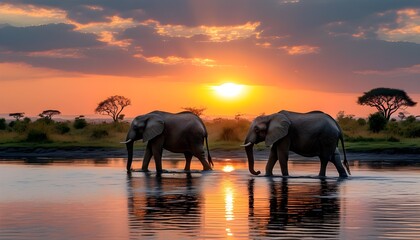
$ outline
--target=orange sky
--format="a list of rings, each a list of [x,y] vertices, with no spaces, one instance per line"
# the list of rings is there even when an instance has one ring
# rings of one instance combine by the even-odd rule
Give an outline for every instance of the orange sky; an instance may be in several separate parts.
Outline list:
[[[225,82],[233,82],[242,85],[242,79],[228,78],[213,81],[209,80],[195,83],[187,82],[172,82],[164,77],[158,78],[146,78],[122,77],[99,75],[80,75],[74,76],[56,71],[34,68],[25,65],[3,64],[0,68],[10,76],[15,76],[15,80],[2,82],[1,99],[0,105],[4,115],[10,112],[25,112],[27,116],[36,116],[45,109],[59,109],[63,115],[68,117],[82,115],[90,117],[102,117],[93,113],[98,102],[112,95],[122,95],[132,99],[132,104],[124,112],[128,118],[157,109],[173,112],[182,111],[182,107],[206,107],[205,117],[232,117],[236,114],[244,114],[249,117],[264,113],[268,114],[284,109],[301,112],[316,110],[322,110],[334,116],[340,111],[344,110],[348,114],[364,117],[373,112],[373,108],[357,105],[356,100],[360,94],[352,93],[339,93],[287,88],[282,88],[278,86],[244,84],[242,91],[237,97],[227,98],[219,95],[212,87]],[[413,113],[420,113],[420,108],[417,106],[408,110]],[[25,80],[23,76],[27,74],[34,76],[34,80]],[[420,99],[420,94],[410,94],[413,99]]]
[[[45,109],[58,109],[66,119],[83,114],[91,118],[103,117],[93,112],[99,102],[112,95],[122,95],[132,100],[132,105],[124,111],[128,118],[155,110],[174,112],[182,111],[182,107],[206,107],[205,117],[233,117],[236,113],[251,117],[264,113],[272,113],[284,109],[300,112],[322,110],[334,116],[340,111],[365,118],[376,109],[356,105],[357,97],[373,88],[384,87],[404,89],[415,102],[420,102],[420,5],[397,2],[379,4],[371,6],[362,1],[349,6],[347,1],[324,1],[286,0],[278,1],[234,0],[227,2],[219,0],[195,2],[184,1],[136,3],[123,1],[122,3],[87,1],[82,4],[75,3],[53,2],[40,5],[34,0],[15,1],[5,0],[0,5],[0,118],[12,112],[25,112],[26,116],[35,117]],[[244,91],[235,98],[224,98],[216,94],[212,87],[228,82],[244,85]],[[420,115],[420,104],[407,110],[408,114]],[[338,13],[345,9],[346,15]]]

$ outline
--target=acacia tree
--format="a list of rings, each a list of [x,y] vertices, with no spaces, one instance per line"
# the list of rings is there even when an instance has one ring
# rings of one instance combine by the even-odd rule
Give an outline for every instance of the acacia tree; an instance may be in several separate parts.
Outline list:
[[[188,107],[185,107],[181,108],[187,111],[190,111],[191,112],[199,117],[202,115],[203,115],[203,114],[206,109],[206,108],[189,107]]]
[[[47,119],[50,120],[52,119],[52,116],[61,114],[61,112],[57,110],[45,110],[40,114],[39,115],[39,116]]]
[[[118,122],[119,119],[123,119],[121,112],[122,112],[124,108],[130,105],[131,105],[131,100],[123,96],[115,95],[109,97],[98,104],[97,108],[95,110],[96,113],[103,115],[107,115],[111,116],[114,122]]]
[[[24,117],[24,113],[23,112],[20,112],[16,113],[11,113],[8,115],[16,119],[16,121],[17,121]]]
[[[387,88],[376,88],[364,93],[363,95],[358,98],[358,104],[362,105],[366,105],[371,107],[375,107],[378,111],[380,113],[389,121],[392,114],[401,109],[406,109],[404,108],[415,106],[417,103],[412,100],[406,93],[405,91],[397,89]]]

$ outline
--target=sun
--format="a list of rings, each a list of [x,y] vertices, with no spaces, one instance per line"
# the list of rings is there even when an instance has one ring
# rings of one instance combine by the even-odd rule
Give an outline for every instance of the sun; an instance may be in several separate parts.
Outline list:
[[[224,83],[218,86],[214,86],[213,88],[217,94],[223,97],[228,98],[232,98],[236,97],[242,93],[244,86],[242,85],[237,84],[228,82],[229,83]]]

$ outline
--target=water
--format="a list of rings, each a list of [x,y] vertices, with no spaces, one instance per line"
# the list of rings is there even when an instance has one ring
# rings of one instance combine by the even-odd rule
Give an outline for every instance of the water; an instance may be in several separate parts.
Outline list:
[[[320,163],[314,161],[289,161],[290,178],[272,177],[254,177],[249,174],[245,160],[235,160],[221,159],[215,162],[215,171],[203,173],[196,171],[189,174],[180,172],[186,162],[179,160],[164,161],[163,167],[171,171],[158,178],[155,173],[134,172],[130,177],[124,172],[125,162],[121,159],[106,159],[104,160],[44,161],[26,162],[21,160],[0,162],[0,239],[242,239],[303,239],[307,238],[338,239],[412,239],[420,237],[420,166],[415,162],[403,165],[390,163],[386,161],[372,162],[353,161],[352,176],[346,180],[339,179],[333,167],[328,169],[326,179],[316,178]],[[264,170],[265,162],[256,162],[256,170]],[[199,162],[193,160],[192,169],[200,169]],[[277,165],[274,173],[279,175],[280,171]],[[133,167],[139,167],[141,163],[135,162]]]

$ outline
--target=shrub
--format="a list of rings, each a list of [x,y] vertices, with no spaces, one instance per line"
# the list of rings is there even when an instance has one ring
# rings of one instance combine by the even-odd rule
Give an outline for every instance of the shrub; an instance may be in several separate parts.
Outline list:
[[[94,129],[91,135],[91,138],[95,139],[99,139],[105,137],[107,137],[109,134],[107,130],[103,129]]]
[[[355,120],[354,115],[350,114],[345,114],[345,112],[343,111],[339,111],[336,118],[337,121],[343,131],[352,132],[350,133],[354,134],[360,125],[356,119]]]
[[[406,124],[411,124],[415,122],[416,122],[416,117],[412,115],[411,115],[407,117],[405,121],[402,122]]]
[[[113,129],[120,133],[124,133],[128,131],[130,125],[128,124],[130,123],[124,122],[113,122],[111,126],[113,127],[111,128],[115,128]]]
[[[358,125],[361,126],[365,126],[367,123],[365,119],[363,118],[358,118],[357,121]]]
[[[55,126],[55,130],[60,134],[64,134],[69,132],[70,130],[70,126],[69,128],[68,123],[65,123],[57,122]]]
[[[238,135],[233,127],[223,127],[222,130],[220,138],[220,140],[227,141],[238,141],[240,140]]]
[[[3,118],[1,118],[0,121],[0,130],[5,130],[7,127],[6,120]]]
[[[416,124],[411,124],[411,125],[404,129],[404,136],[406,137],[413,138],[420,137],[420,125],[418,124],[414,125]]]
[[[357,136],[353,137],[354,136],[349,136],[345,134],[344,137],[346,142],[371,142],[375,141],[375,139],[370,137]]]
[[[381,113],[377,112],[378,113],[371,114],[368,119],[369,129],[370,130],[375,133],[377,133],[385,129],[385,128],[387,124],[387,120]]]
[[[397,138],[393,136],[390,137],[386,140],[389,142],[399,142],[401,141]]]
[[[86,120],[83,118],[76,118],[73,124],[73,127],[76,129],[81,129],[85,128],[88,124]]]
[[[395,135],[400,135],[402,134],[402,130],[398,123],[399,122],[397,122],[392,121],[388,123],[386,128],[388,132],[389,133]]]
[[[23,121],[17,120],[16,121],[12,121],[9,123],[9,127],[10,127],[16,132],[21,133],[25,132],[28,128],[29,124],[27,121]]]
[[[32,129],[28,132],[27,136],[26,141],[31,142],[45,142],[49,140],[47,133],[41,130],[37,129]]]
[[[23,120],[23,122],[27,123],[27,124],[31,122],[31,119],[29,117],[25,117]]]

